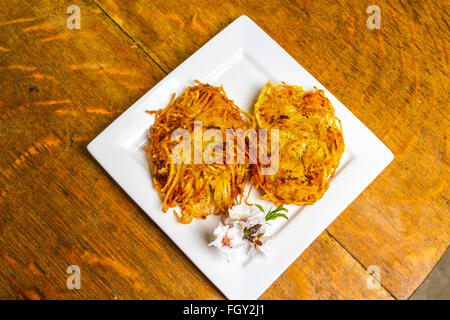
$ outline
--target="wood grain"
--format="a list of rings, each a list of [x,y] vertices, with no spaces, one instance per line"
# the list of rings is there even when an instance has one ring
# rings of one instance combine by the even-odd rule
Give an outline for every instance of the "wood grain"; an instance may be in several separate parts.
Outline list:
[[[254,20],[336,96],[394,152],[396,159],[375,181],[295,262],[261,298],[266,299],[365,299],[407,298],[428,274],[449,245],[448,170],[448,35],[445,22],[448,6],[428,1],[414,3],[378,1],[382,12],[382,29],[370,31],[366,26],[366,6],[356,1],[271,1],[140,1],[109,0],[81,2],[82,30],[69,30],[65,25],[67,8],[72,1],[40,1],[32,5],[25,1],[12,1],[0,11],[0,230],[0,298],[51,299],[83,298],[88,299],[165,299],[215,299],[224,297],[171,241],[125,194],[87,153],[86,146],[100,131],[181,62],[238,16],[245,14]],[[65,269],[72,264],[80,265],[82,274],[82,290],[67,290]],[[380,265],[382,287],[378,290],[368,289],[366,267]]]
[[[215,6],[190,2],[180,5],[174,2],[162,9],[172,15],[164,25],[154,23],[150,17],[139,13],[139,8],[162,8],[153,1],[138,1],[132,10],[118,10],[126,1],[110,0],[103,4],[106,12],[119,22],[134,19],[132,24],[122,25],[147,51],[152,53],[163,67],[172,69],[187,55],[178,48],[160,55],[154,48],[159,42],[139,29],[145,25],[154,31],[150,34],[170,33],[180,39],[187,37],[187,51],[195,50],[223,27],[242,14],[246,14],[256,22],[361,119],[396,155],[395,161],[344,213],[329,229],[330,233],[366,267],[376,265],[382,268],[383,284],[398,298],[407,298],[421,283],[449,245],[448,184],[448,110],[448,34],[445,20],[448,7],[441,3],[426,1],[415,3],[377,1],[382,11],[382,27],[379,31],[366,28],[366,5],[357,1],[311,1],[294,2],[227,1]],[[193,30],[189,27],[193,21],[200,26]],[[175,17],[184,22],[174,26]]]
[[[378,282],[371,278],[364,267],[353,257],[325,230],[315,241],[280,277],[261,297],[261,299],[382,299],[386,300],[395,298],[390,293],[381,286],[368,287],[368,281]]]

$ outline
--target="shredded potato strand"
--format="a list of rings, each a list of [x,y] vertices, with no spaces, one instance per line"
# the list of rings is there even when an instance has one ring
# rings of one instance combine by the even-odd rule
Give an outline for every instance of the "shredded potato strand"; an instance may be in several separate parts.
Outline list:
[[[312,204],[321,198],[328,188],[330,180],[334,175],[344,151],[344,143],[341,122],[334,114],[334,109],[331,103],[325,96],[323,90],[305,91],[299,86],[292,86],[282,83],[274,85],[269,82],[262,91],[255,105],[255,117],[259,127],[267,130],[270,137],[270,129],[279,129],[279,171],[273,175],[261,175],[261,164],[252,167],[252,183],[265,192],[263,199],[272,201],[278,204],[294,204],[299,205]]]
[[[197,85],[186,89],[180,96],[175,99],[175,93],[166,108],[156,111],[148,111],[155,116],[155,123],[149,128],[150,142],[147,148],[154,186],[159,193],[163,201],[162,208],[164,212],[177,206],[181,207],[181,215],[175,212],[176,216],[180,222],[188,224],[196,217],[205,219],[210,214],[227,214],[229,208],[237,203],[238,195],[242,200],[245,183],[249,174],[248,158],[245,163],[238,165],[236,159],[237,151],[235,146],[231,155],[234,159],[234,164],[226,164],[226,129],[241,129],[245,131],[248,125],[255,127],[255,122],[253,116],[239,109],[232,101],[228,99],[222,87],[216,87],[196,81]],[[201,121],[203,134],[207,129],[218,129],[223,134],[223,164],[194,164],[194,121]],[[192,163],[183,163],[177,164],[172,161],[171,155],[172,149],[180,142],[171,140],[172,131],[181,128],[187,129],[191,136],[191,155],[181,155],[190,157]],[[203,152],[211,141],[203,141],[202,146]]]

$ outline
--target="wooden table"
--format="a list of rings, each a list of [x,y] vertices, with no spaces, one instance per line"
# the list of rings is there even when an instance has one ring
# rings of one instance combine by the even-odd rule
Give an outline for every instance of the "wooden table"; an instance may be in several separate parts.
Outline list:
[[[407,299],[428,275],[448,247],[450,226],[448,185],[449,177],[449,60],[448,5],[441,1],[374,1],[381,8],[381,29],[369,29],[366,24],[368,2],[352,0],[326,1],[176,1],[148,0],[32,1],[2,1],[0,14],[0,298],[51,299],[143,299],[220,299],[224,297],[214,286],[137,206],[87,152],[86,145],[128,107],[201,46],[240,15],[248,15],[333,93],[394,152],[395,160],[289,268],[263,295],[261,299]],[[71,30],[66,27],[67,7],[74,4],[81,8],[81,30]],[[81,290],[68,290],[66,267],[77,264],[81,269]],[[367,287],[368,266],[378,266],[381,272],[380,289]]]

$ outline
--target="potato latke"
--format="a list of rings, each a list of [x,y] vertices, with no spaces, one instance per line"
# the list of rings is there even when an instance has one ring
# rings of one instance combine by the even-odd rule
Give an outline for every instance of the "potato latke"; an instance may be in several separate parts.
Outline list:
[[[172,148],[179,142],[171,140],[173,131],[180,128],[187,129],[193,137],[194,122],[201,121],[203,134],[209,128],[218,129],[225,138],[226,129],[241,129],[245,131],[247,126],[243,116],[250,121],[253,117],[240,110],[232,101],[228,99],[222,87],[216,87],[198,82],[198,86],[189,87],[179,96],[175,100],[175,93],[166,109],[148,112],[156,115],[154,124],[150,128],[150,142],[147,148],[154,186],[159,193],[163,202],[162,209],[165,213],[169,209],[177,206],[181,207],[181,216],[174,212],[181,223],[190,223],[194,217],[205,218],[212,213],[217,214],[226,214],[229,208],[236,204],[242,200],[245,185],[249,172],[248,160],[243,164],[224,164],[218,164],[173,163],[171,155]],[[206,145],[203,140],[203,152]],[[222,150],[226,150],[225,141]]]
[[[261,175],[261,164],[252,167],[252,182],[265,193],[262,199],[270,200],[278,204],[294,204],[299,205],[312,204],[322,197],[324,193],[328,188],[330,180],[335,173],[344,150],[344,143],[341,122],[334,114],[334,109],[331,103],[325,96],[323,90],[309,91],[304,91],[301,87],[288,85],[284,83],[274,85],[269,82],[262,91],[255,105],[255,117],[259,128],[266,129],[270,135],[270,129],[279,129],[279,168],[277,173],[272,175]]]

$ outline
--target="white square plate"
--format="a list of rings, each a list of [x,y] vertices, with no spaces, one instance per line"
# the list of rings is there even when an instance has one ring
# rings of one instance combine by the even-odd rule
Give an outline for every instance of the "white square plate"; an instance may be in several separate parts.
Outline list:
[[[393,155],[386,146],[310,74],[248,17],[241,16],[207,43],[173,71],[128,109],[88,145],[88,150],[113,178],[218,288],[230,299],[257,299],[314,240],[377,176],[393,160]],[[180,94],[185,88],[194,84],[194,79],[215,85],[223,85],[227,95],[242,109],[248,111],[252,110],[257,97],[268,80],[274,83],[283,82],[303,86],[305,90],[311,90],[315,87],[322,89],[335,107],[335,111],[342,123],[346,148],[337,172],[323,198],[311,206],[289,206],[289,220],[281,219],[275,220],[273,225],[273,241],[267,256],[257,256],[243,263],[228,263],[216,248],[207,245],[219,218],[211,215],[206,221],[197,220],[187,226],[178,222],[171,210],[165,214],[161,211],[162,203],[152,184],[146,153],[142,148],[147,142],[147,132],[154,119],[144,111],[158,109],[166,106],[173,92]],[[272,203],[259,200],[257,193],[253,192],[249,201],[260,203],[267,209]]]

